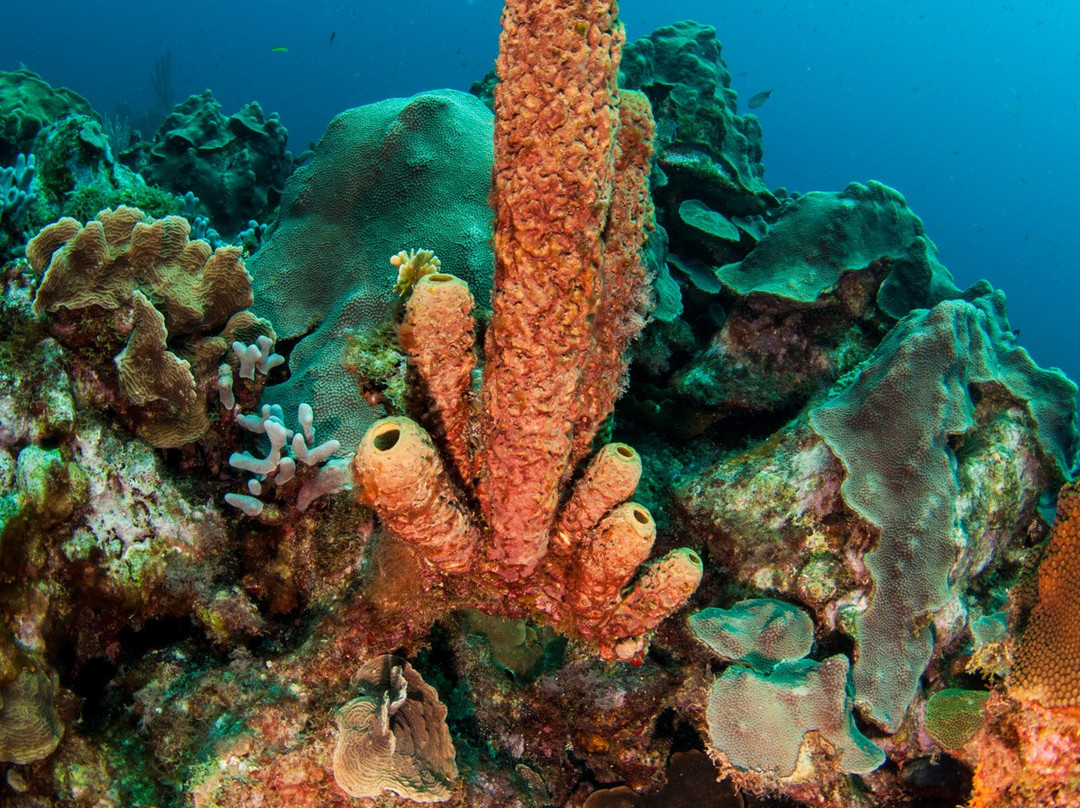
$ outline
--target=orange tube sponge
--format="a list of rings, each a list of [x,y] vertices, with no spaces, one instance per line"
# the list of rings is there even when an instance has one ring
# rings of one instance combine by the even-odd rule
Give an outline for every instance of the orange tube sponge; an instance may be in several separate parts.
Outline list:
[[[472,313],[474,301],[466,283],[450,274],[435,273],[424,276],[416,282],[406,307],[406,315],[399,334],[401,346],[407,352],[410,362],[419,374],[430,397],[442,445],[449,453],[460,480],[468,486],[472,483],[472,452],[469,439],[473,410],[470,394],[473,370],[475,366],[475,321]]]
[[[589,452],[593,438],[625,387],[627,372],[626,349],[644,326],[650,303],[650,287],[647,271],[642,261],[642,251],[649,234],[655,230],[655,212],[650,193],[650,171],[655,127],[648,98],[640,92],[621,91],[619,95],[619,122],[614,180],[608,220],[605,229],[600,298],[592,330],[593,344],[584,362],[578,413],[575,421],[573,446],[568,470],[572,471]]]
[[[694,591],[700,582],[703,570],[701,558],[690,549],[682,548],[670,552],[658,561],[651,564],[635,584],[632,590],[619,604],[611,618],[604,626],[604,632],[613,644],[602,649],[605,657],[612,655],[625,659],[635,656],[643,645],[638,638],[650,631],[680,607]]]
[[[491,198],[496,214],[494,245],[496,264],[492,322],[487,334],[482,433],[483,466],[479,483],[481,507],[494,535],[490,554],[508,579],[530,574],[544,554],[558,501],[558,487],[566,468],[578,403],[581,366],[592,341],[590,320],[598,302],[602,239],[613,182],[618,63],[623,36],[612,1],[588,0],[571,4],[552,0],[506,0],[497,69],[494,184]]]
[[[551,541],[551,551],[563,554],[572,549],[573,543],[583,537],[596,526],[608,511],[633,496],[641,476],[642,468],[640,457],[630,446],[622,443],[610,443],[602,447],[591,460],[582,477],[575,486],[571,497],[563,508]]]
[[[1023,700],[1036,702],[1046,708],[1080,708],[1080,633],[1076,630],[1080,622],[1080,483],[1073,483],[1062,488],[1059,495],[1056,519],[1046,555],[1040,565],[1038,576],[1038,600],[1020,642],[1012,672],[1007,682],[1010,695]]]
[[[615,509],[602,520],[593,533],[592,542],[587,554],[578,567],[576,578],[568,588],[569,606],[580,623],[597,623],[609,614],[621,591],[648,556],[655,538],[656,526],[648,510],[638,503],[627,502]]]
[[[373,508],[388,531],[398,538],[418,547],[422,555],[445,572],[463,572],[469,568],[478,540],[478,532],[455,496],[445,468],[426,431],[415,422],[405,417],[379,419],[366,433],[353,460],[353,472],[360,501]]]

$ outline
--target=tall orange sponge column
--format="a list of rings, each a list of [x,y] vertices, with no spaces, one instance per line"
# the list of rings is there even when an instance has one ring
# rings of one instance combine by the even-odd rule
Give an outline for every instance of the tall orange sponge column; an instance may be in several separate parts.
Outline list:
[[[470,298],[463,284],[440,272],[417,281],[399,336],[422,388],[423,422],[431,426],[433,442],[417,423],[396,417],[375,423],[362,443],[353,466],[361,500],[375,508],[389,534],[418,547],[431,568],[461,585],[443,587],[449,606],[535,617],[594,645],[606,659],[640,660],[652,629],[684,603],[702,579],[702,559],[688,549],[675,550],[638,573],[651,550],[656,527],[646,507],[630,502],[641,474],[641,458],[626,444],[608,444],[585,466],[595,437],[626,382],[626,348],[643,326],[648,306],[648,278],[640,256],[654,220],[648,185],[653,125],[646,97],[617,91],[616,78],[623,35],[611,0],[506,0],[499,60],[494,189],[496,274],[478,409],[471,377],[475,362]],[[438,464],[440,449],[454,475]]]
[[[568,468],[584,362],[593,348],[592,322],[602,293],[603,233],[612,196],[618,124],[618,66],[624,37],[612,0],[507,0],[503,13],[495,104],[494,247],[496,263],[493,317],[485,346],[488,359],[483,383],[482,466],[478,492],[483,513],[494,534],[489,552],[510,579],[531,574],[544,554],[558,503],[559,484]]]

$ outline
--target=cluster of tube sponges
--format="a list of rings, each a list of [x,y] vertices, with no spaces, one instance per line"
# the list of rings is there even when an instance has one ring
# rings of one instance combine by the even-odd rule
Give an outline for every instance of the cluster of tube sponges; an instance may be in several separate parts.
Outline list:
[[[503,14],[496,86],[493,184],[495,280],[491,318],[485,337],[482,385],[472,385],[476,359],[472,297],[467,287],[424,253],[395,255],[394,264],[413,288],[399,337],[429,402],[426,426],[401,418],[376,422],[361,442],[353,467],[361,499],[376,510],[389,532],[410,543],[442,574],[468,576],[489,603],[502,593],[559,626],[560,630],[595,642],[606,658],[640,659],[648,632],[685,601],[698,585],[702,570],[699,556],[684,548],[667,554],[630,583],[651,550],[656,527],[647,509],[630,501],[640,475],[640,460],[628,446],[610,446],[589,463],[594,439],[626,383],[626,348],[643,326],[649,306],[649,284],[641,253],[655,220],[648,186],[654,127],[648,100],[641,94],[619,91],[617,79],[624,33],[612,0],[586,0],[574,4],[507,0]],[[423,254],[429,267],[406,271]]]
[[[469,438],[479,429],[473,399],[472,297],[465,283],[452,276],[436,272],[419,279],[407,304],[401,340],[438,413],[433,429],[442,444],[441,452],[429,431],[403,415],[380,420],[366,433],[353,461],[359,499],[375,508],[387,530],[416,548],[429,563],[446,575],[486,573],[515,587],[563,630],[596,641],[605,657],[631,659],[643,652],[645,635],[692,594],[701,576],[701,560],[689,549],[676,550],[649,566],[628,591],[624,591],[651,553],[656,526],[647,508],[631,500],[641,476],[641,459],[630,446],[610,442],[596,453],[574,485],[551,526],[543,555],[529,564],[506,565],[504,556],[491,551],[491,533],[470,503],[469,493],[479,460]]]

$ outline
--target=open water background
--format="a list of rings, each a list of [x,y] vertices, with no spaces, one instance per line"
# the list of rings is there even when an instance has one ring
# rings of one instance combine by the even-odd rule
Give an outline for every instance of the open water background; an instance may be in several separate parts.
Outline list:
[[[904,193],[962,287],[984,277],[1007,292],[1012,325],[1036,360],[1079,379],[1080,223],[1080,4],[1073,0],[1016,0],[1006,3],[965,0],[818,0],[814,2],[730,2],[718,0],[622,0],[621,13],[631,39],[678,19],[691,18],[716,26],[741,104],[758,91],[773,88],[772,98],[757,112],[764,128],[766,179],[771,186],[801,191],[842,189],[849,181],[880,180]],[[149,79],[155,60],[170,51],[175,101],[210,87],[228,115],[250,99],[281,115],[295,153],[317,139],[334,114],[352,106],[440,87],[466,88],[490,68],[497,50],[500,0],[397,0],[393,2],[305,0],[145,3],[1,0],[0,69],[31,68],[52,84],[69,86],[85,96],[100,113],[147,125],[157,101]]]

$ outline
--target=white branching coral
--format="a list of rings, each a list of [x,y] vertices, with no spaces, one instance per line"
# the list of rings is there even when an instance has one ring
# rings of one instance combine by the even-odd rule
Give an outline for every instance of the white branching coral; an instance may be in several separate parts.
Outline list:
[[[299,483],[295,507],[302,513],[318,498],[351,487],[351,472],[348,458],[334,458],[341,445],[336,439],[316,444],[313,424],[314,414],[309,404],[300,403],[297,414],[298,430],[294,431],[285,426],[283,412],[280,406],[263,405],[260,415],[236,413],[235,420],[240,426],[253,433],[265,435],[270,444],[266,457],[258,457],[249,452],[233,453],[229,459],[230,466],[253,475],[248,481],[248,494],[229,493],[225,495],[225,501],[253,519],[265,516],[266,504],[260,497],[268,485],[280,487],[295,481]]]

